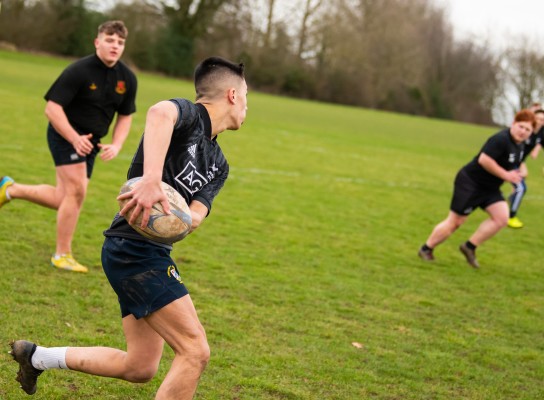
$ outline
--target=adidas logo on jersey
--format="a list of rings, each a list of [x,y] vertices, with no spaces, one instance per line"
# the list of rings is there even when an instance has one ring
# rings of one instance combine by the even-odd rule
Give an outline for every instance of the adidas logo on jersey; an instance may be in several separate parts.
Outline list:
[[[188,149],[188,151],[193,158],[195,158],[196,150],[196,146],[198,145],[195,144],[191,145]]]

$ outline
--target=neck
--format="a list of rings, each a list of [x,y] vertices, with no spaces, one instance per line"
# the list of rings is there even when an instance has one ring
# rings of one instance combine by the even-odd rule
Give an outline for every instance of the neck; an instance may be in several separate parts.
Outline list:
[[[204,101],[197,101],[196,103],[202,104],[206,109],[209,115],[211,123],[212,131],[212,139],[220,133],[228,129],[230,123],[230,119],[227,114],[219,107],[211,103]]]
[[[100,57],[98,53],[96,53],[96,55],[104,65],[105,65],[109,68],[113,67],[116,63],[116,61],[111,62],[107,62],[107,61]]]

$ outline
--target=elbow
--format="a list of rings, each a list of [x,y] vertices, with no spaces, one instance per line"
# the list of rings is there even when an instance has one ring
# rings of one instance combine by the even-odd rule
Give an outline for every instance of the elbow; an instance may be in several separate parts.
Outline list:
[[[50,101],[47,102],[47,103],[44,111],[45,115],[49,121],[52,121],[57,113],[57,112],[59,108],[63,108],[59,105]]]

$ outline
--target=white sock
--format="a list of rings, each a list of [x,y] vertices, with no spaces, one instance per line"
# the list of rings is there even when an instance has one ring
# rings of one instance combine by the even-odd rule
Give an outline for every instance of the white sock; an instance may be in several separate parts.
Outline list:
[[[36,350],[33,355],[31,361],[32,365],[37,369],[41,370],[54,369],[68,369],[66,362],[66,355],[67,347],[56,347],[48,348],[37,346]]]

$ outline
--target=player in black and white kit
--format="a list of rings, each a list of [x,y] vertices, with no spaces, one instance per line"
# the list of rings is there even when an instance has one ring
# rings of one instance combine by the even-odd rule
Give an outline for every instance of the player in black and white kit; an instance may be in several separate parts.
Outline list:
[[[534,110],[536,124],[534,132],[524,143],[524,152],[521,165],[520,166],[520,171],[523,177],[522,181],[518,184],[513,184],[513,191],[509,197],[510,211],[508,223],[509,227],[517,229],[522,228],[524,225],[522,221],[516,215],[519,209],[522,200],[527,190],[527,186],[525,180],[528,174],[528,170],[526,165],[525,160],[530,154],[532,158],[536,158],[541,148],[544,134],[544,110],[540,109]]]
[[[217,136],[211,139],[211,123],[205,106],[199,103],[195,104],[187,100],[178,98],[170,100],[175,106],[182,117],[177,120],[172,135],[172,140],[176,144],[168,149],[164,163],[162,180],[177,190],[184,198],[187,204],[197,201],[203,204],[210,211],[213,200],[223,185],[228,175],[229,167],[219,145],[216,140]],[[137,240],[148,240],[134,230],[122,215],[117,215],[111,226],[105,233],[106,236],[112,236],[129,238]],[[143,138],[128,172],[128,179],[144,175]]]
[[[119,300],[127,347],[127,351],[103,347],[65,347],[45,348],[23,340],[12,343],[12,354],[21,367],[17,378],[27,393],[35,392],[37,378],[42,371],[51,368],[69,369],[101,376],[118,378],[133,382],[147,382],[157,373],[165,340],[176,355],[169,370],[154,399],[191,399],[196,390],[199,378],[209,360],[209,349],[204,329],[199,320],[194,306],[174,261],[170,256],[171,247],[146,239],[131,228],[123,216],[132,208],[131,223],[142,213],[142,226],[147,225],[152,205],[159,201],[165,210],[169,212],[169,204],[160,182],[165,181],[181,193],[189,205],[192,218],[191,232],[195,230],[209,213],[212,203],[228,176],[228,165],[216,139],[219,133],[240,128],[246,116],[247,106],[247,86],[244,75],[244,66],[213,56],[203,61],[195,70],[196,104],[184,99],[161,101],[150,108],[147,115],[144,135],[129,170],[128,177],[143,176],[132,190],[117,198],[129,200],[105,233],[106,238],[102,250],[102,264],[107,277]]]
[[[445,220],[436,225],[429,237],[418,253],[421,258],[428,261],[434,260],[433,249],[448,238],[463,224],[476,207],[480,207],[489,214],[489,218],[483,221],[467,242],[460,245],[460,249],[469,264],[475,268],[479,267],[475,252],[476,248],[490,238],[507,225],[508,217],[508,206],[500,190],[501,185],[505,181],[517,184],[523,179],[518,168],[523,157],[524,148],[523,143],[533,132],[535,124],[534,114],[529,110],[522,110],[515,115],[515,119],[510,128],[501,131],[489,138],[476,157],[459,171],[455,179],[454,191],[448,216]]]
[[[25,185],[7,176],[0,180],[0,207],[12,199],[22,199],[57,210],[57,231],[55,252],[51,258],[51,264],[58,269],[87,273],[88,268],[76,261],[72,254],[72,242],[96,157],[99,152],[101,160],[108,161],[117,156],[130,131],[132,116],[136,109],[135,102],[137,83],[135,75],[120,59],[124,51],[128,31],[122,21],[108,21],[98,26],[98,34],[94,41],[96,52],[69,65],[51,86],[45,96],[47,102],[45,112],[49,122],[47,129],[47,138],[49,147],[56,169],[56,185]],[[116,113],[117,117],[113,130],[111,143],[101,143],[101,139],[107,134]]]

